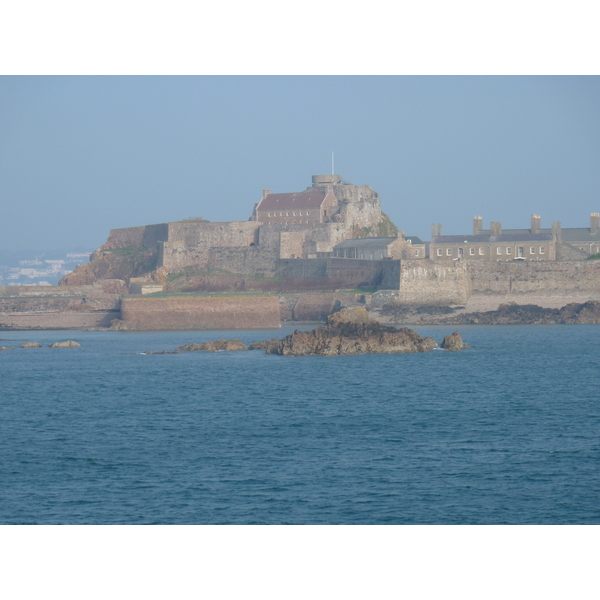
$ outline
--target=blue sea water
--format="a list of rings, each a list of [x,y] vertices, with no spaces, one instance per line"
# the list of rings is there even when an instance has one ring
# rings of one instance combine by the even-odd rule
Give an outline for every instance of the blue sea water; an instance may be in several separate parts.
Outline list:
[[[0,332],[0,346],[19,345],[24,340],[41,341],[44,348],[0,351],[0,524],[600,524],[600,412],[598,326],[540,326],[466,326],[459,329],[472,348],[459,352],[432,351],[426,354],[325,357],[278,357],[260,351],[142,355],[145,350],[171,350],[184,343],[238,337],[247,343],[290,333],[294,328],[270,331],[136,333],[118,332]],[[455,329],[446,327],[414,327],[420,333],[440,340]],[[83,345],[76,349],[50,349],[48,343],[71,338]]]

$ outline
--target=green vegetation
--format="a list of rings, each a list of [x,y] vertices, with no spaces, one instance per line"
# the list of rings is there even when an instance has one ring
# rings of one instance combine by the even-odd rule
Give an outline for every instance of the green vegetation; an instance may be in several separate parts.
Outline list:
[[[366,227],[359,229],[357,233],[357,238],[376,237],[396,237],[399,232],[398,228],[394,225],[386,214],[382,213],[382,218],[379,222],[376,228]]]
[[[599,260],[600,258],[600,253],[596,253],[586,258],[585,260]]]

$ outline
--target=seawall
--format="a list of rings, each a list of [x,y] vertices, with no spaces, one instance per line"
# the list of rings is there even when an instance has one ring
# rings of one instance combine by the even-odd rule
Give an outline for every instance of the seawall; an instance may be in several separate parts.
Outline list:
[[[280,307],[278,297],[234,296],[232,297],[177,297],[155,298],[124,298],[121,305],[121,320],[120,329],[136,331],[153,330],[209,330],[232,329],[272,329],[281,327]]]

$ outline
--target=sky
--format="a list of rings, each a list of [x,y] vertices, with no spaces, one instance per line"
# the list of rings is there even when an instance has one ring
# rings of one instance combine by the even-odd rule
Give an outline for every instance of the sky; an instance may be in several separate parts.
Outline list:
[[[531,213],[541,214],[543,227],[558,219],[563,227],[588,226],[590,212],[600,211],[600,77],[594,76],[4,76],[0,77],[0,251],[52,250],[59,247],[95,249],[107,239],[110,229],[200,217],[213,221],[247,220],[265,188],[277,192],[299,192],[311,185],[311,175],[331,173],[333,151],[335,172],[353,184],[370,186],[380,194],[382,209],[405,234],[430,239],[430,223],[441,223],[445,234],[469,233],[474,214],[509,228],[528,227]]]

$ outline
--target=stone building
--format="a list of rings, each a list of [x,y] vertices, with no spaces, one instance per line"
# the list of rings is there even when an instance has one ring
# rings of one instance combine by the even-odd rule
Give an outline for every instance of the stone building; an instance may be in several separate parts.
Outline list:
[[[552,222],[551,228],[541,228],[541,215],[532,215],[530,229],[503,229],[500,222],[491,222],[488,230],[483,229],[481,216],[475,216],[473,220],[473,235],[442,235],[441,225],[432,225],[432,236],[429,255],[433,261],[444,261],[461,259],[470,260],[501,261],[521,260],[530,261],[547,261],[584,259],[593,254],[600,252],[600,217],[598,213],[590,213],[590,228],[562,228],[559,221]]]
[[[334,248],[333,256],[337,258],[346,258],[372,260],[425,258],[425,245],[418,237],[414,236],[405,237],[401,235],[397,237],[371,237],[355,239],[349,239],[337,244]]]
[[[155,259],[155,269],[162,277],[191,268],[197,271],[220,271],[264,277],[275,277],[281,260],[321,258],[331,257],[335,246],[346,239],[389,235],[396,235],[397,229],[381,210],[379,195],[368,186],[353,185],[337,175],[314,175],[311,186],[301,193],[275,193],[265,190],[261,202],[255,205],[252,217],[247,221],[213,222],[197,219],[111,230],[109,239],[91,257],[91,262],[103,260],[115,262],[116,256],[113,251],[119,248],[132,248],[143,254],[149,265]],[[71,279],[77,280],[77,273]]]

